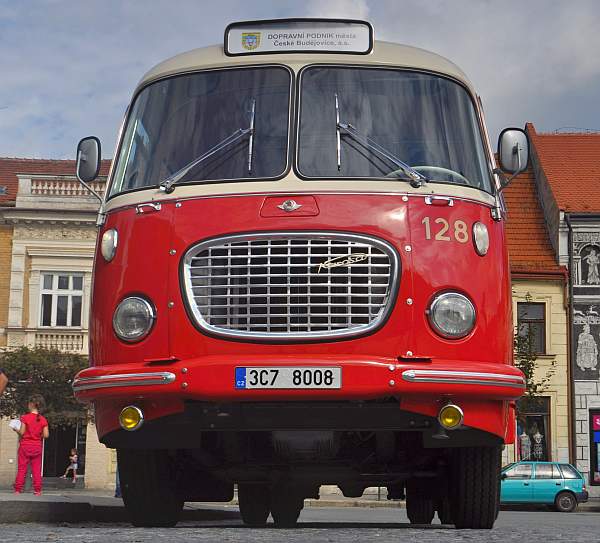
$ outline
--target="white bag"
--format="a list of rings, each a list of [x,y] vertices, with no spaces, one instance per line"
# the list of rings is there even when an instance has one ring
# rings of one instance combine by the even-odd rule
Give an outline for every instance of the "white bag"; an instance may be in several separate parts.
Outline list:
[[[21,426],[21,421],[18,419],[11,419],[9,423],[9,427],[17,431],[20,430]]]

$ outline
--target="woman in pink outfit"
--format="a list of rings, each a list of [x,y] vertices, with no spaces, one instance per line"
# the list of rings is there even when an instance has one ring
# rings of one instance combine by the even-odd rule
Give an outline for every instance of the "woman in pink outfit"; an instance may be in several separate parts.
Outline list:
[[[28,403],[28,413],[19,418],[21,423],[20,428],[14,430],[21,436],[20,440],[18,454],[18,469],[14,487],[15,494],[21,493],[24,485],[28,466],[31,465],[34,493],[36,495],[41,495],[42,487],[42,457],[43,451],[42,442],[49,437],[48,421],[39,413],[40,408],[43,403],[43,398],[40,396],[32,396]]]

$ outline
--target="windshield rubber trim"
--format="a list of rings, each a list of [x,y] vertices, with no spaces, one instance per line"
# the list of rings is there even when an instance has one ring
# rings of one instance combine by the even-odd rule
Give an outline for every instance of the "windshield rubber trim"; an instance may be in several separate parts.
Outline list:
[[[483,151],[487,155],[489,151],[483,129],[481,116],[475,98],[467,86],[459,80],[451,76],[434,71],[398,66],[371,64],[346,64],[324,63],[312,63],[304,66],[299,70],[296,79],[296,89],[295,140],[295,144],[292,150],[294,154],[293,161],[293,170],[300,180],[320,180],[345,181],[352,180],[382,180],[390,182],[403,182],[403,179],[395,179],[386,177],[362,176],[341,177],[309,176],[301,173],[299,166],[299,136],[301,112],[302,105],[301,101],[302,79],[305,71],[313,67],[326,68],[347,68],[386,69],[392,71],[410,72],[433,75],[448,80],[461,86],[466,92],[472,103],[479,130],[479,135]],[[493,172],[490,168],[490,157],[486,157],[486,166],[488,170],[490,191],[469,184],[470,188],[495,196],[495,185]],[[429,181],[438,185],[462,186],[456,183]]]
[[[228,70],[267,68],[284,68],[290,76],[289,87],[288,112],[288,127],[286,157],[286,166],[282,173],[276,176],[267,177],[204,180],[179,183],[175,186],[181,186],[199,184],[206,185],[210,184],[233,183],[264,181],[279,181],[288,175],[292,169],[292,159],[291,154],[293,141],[296,96],[295,98],[296,86],[295,81],[296,75],[293,69],[288,65],[276,63],[264,64],[247,64],[223,67],[191,70],[151,80],[136,90],[127,108],[125,116],[119,135],[119,139],[111,165],[111,175],[107,182],[106,193],[106,202],[115,197],[151,189],[159,190],[159,182],[130,190],[124,190],[111,194],[112,188],[115,182],[115,177],[118,166],[118,161],[124,141],[124,137],[133,111],[133,107],[140,94],[150,86],[158,82],[192,74]]]

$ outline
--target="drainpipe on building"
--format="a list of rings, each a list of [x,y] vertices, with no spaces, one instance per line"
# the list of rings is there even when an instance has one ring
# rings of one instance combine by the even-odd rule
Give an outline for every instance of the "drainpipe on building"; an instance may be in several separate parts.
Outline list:
[[[574,372],[573,363],[574,359],[573,354],[573,272],[573,264],[572,243],[573,233],[570,214],[566,212],[564,216],[568,229],[568,264],[569,268],[568,287],[568,325],[567,329],[568,337],[568,386],[569,392],[570,414],[568,427],[570,435],[569,450],[570,463],[577,466],[577,444],[576,412],[575,399]]]

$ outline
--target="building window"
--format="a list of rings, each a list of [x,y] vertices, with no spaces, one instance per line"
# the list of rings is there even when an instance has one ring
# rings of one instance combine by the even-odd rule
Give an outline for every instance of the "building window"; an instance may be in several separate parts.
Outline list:
[[[40,326],[57,327],[81,327],[83,288],[83,276],[79,274],[59,273],[48,274],[44,273],[42,277]]]
[[[531,337],[532,349],[536,354],[546,354],[545,329],[545,303],[518,302],[517,307],[517,320],[518,334],[523,337]]]
[[[600,485],[600,410],[590,411],[590,483],[593,485]]]
[[[544,461],[551,461],[550,432],[550,397],[534,397],[519,400],[518,405],[517,436],[517,454],[518,460]]]

